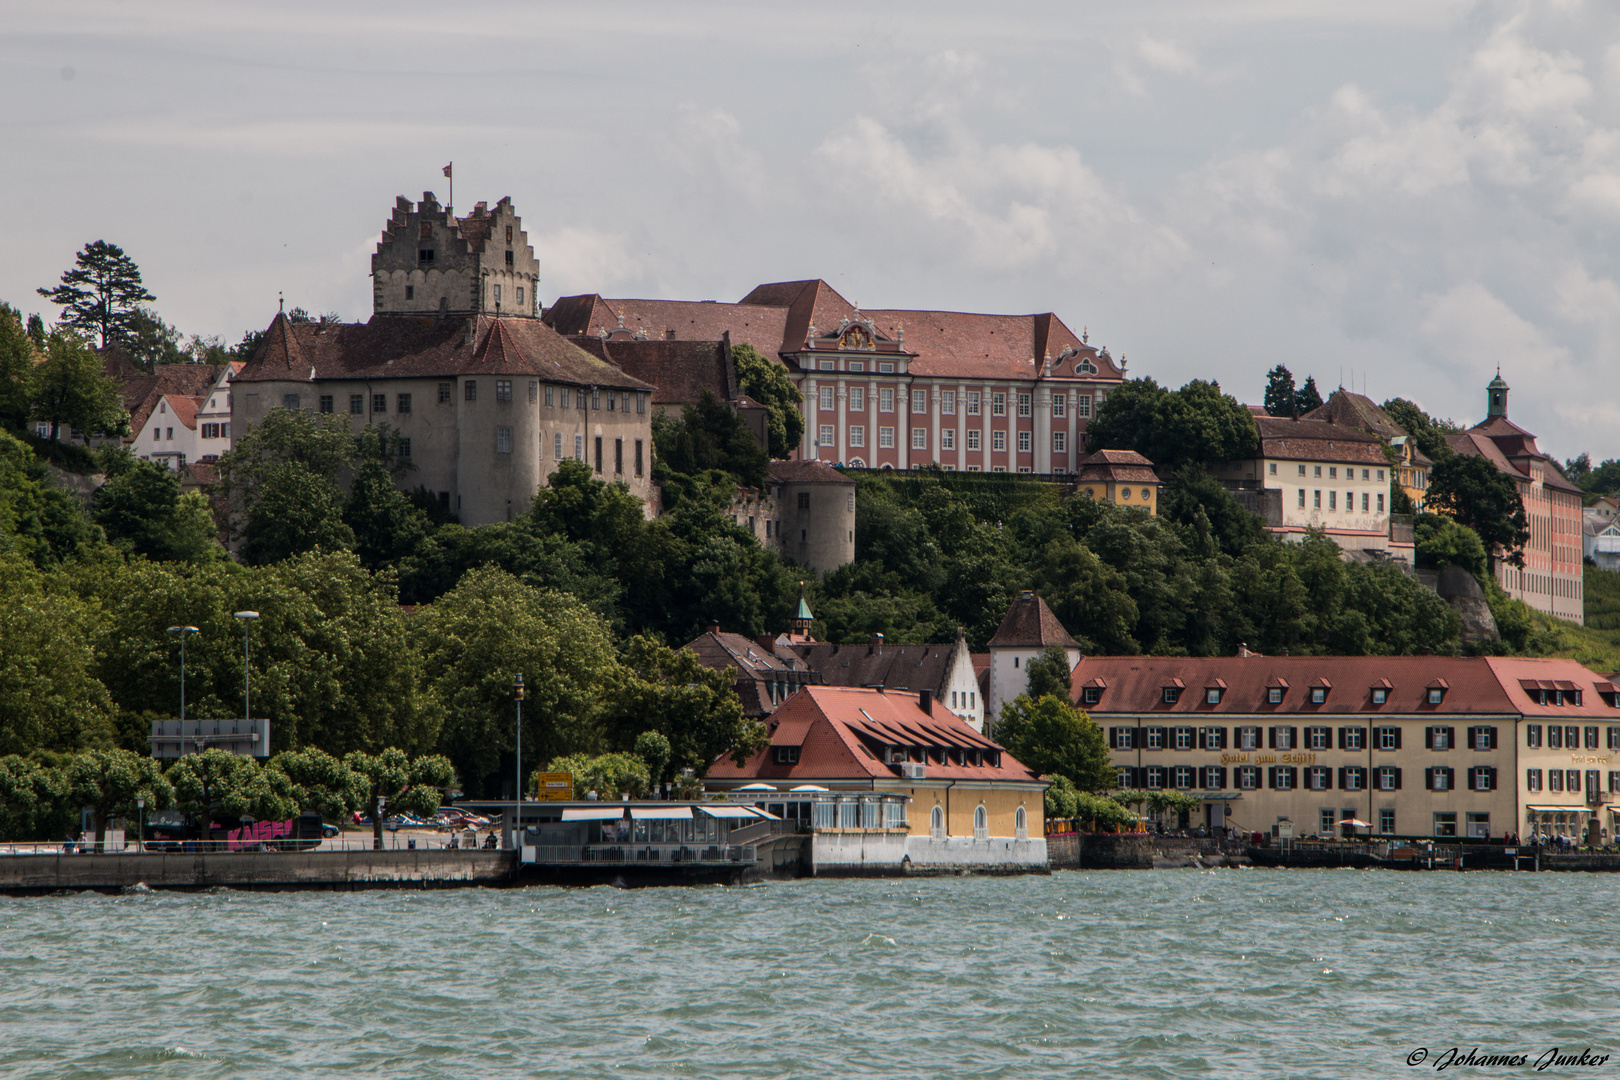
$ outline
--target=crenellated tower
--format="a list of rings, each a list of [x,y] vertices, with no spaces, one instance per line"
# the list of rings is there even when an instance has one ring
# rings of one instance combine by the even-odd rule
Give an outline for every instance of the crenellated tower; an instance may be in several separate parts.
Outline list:
[[[509,197],[503,197],[492,210],[480,201],[469,216],[456,218],[452,209],[442,206],[432,192],[425,192],[419,204],[400,196],[373,255],[374,314],[481,314],[537,318],[538,263]]]

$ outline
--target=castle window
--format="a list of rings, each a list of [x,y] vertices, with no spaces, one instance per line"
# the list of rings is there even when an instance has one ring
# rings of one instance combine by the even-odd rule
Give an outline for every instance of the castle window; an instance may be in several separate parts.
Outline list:
[[[430,263],[434,261],[434,250],[429,248],[419,249],[419,262],[424,263]]]
[[[643,474],[643,439],[636,439],[634,443],[634,461],[635,475],[640,478]],[[769,521],[767,521],[767,537],[769,534]]]
[[[408,461],[411,459],[411,439],[408,437],[402,437],[398,439],[398,455],[401,460]]]
[[[297,394],[283,394],[283,407],[290,410],[297,410],[300,406],[300,396]],[[172,427],[170,430],[172,438]]]
[[[810,494],[807,492],[800,492],[797,496],[797,506],[799,510],[810,510]]]
[[[574,435],[574,456],[575,460],[584,461],[584,435]]]
[[[464,381],[464,400],[467,402],[475,402],[477,395],[477,381],[468,379]]]
[[[412,403],[411,399],[412,395],[408,393],[402,393],[397,395],[397,407],[396,412],[404,414],[409,414],[412,410]]]
[[[644,392],[637,393],[637,415],[644,415],[646,412],[646,407],[648,395]]]
[[[594,464],[595,472],[599,474],[603,473],[603,438],[597,435],[594,440]]]
[[[614,471],[615,475],[622,475],[623,471],[623,438],[615,438]]]
[[[364,396],[360,394],[351,394],[349,397],[349,413],[352,415],[363,415],[364,411]]]
[[[438,403],[442,404],[449,403],[452,397],[453,383],[442,382],[437,384],[437,392]]]
[[[497,379],[495,385],[496,400],[499,402],[510,402],[512,399],[512,380]]]
[[[564,455],[563,442],[563,436],[560,432],[554,435],[554,458],[558,460],[562,459]]]
[[[548,384],[545,388],[544,395],[546,407],[554,407],[554,387]]]
[[[334,402],[333,395],[320,395],[318,403],[320,413],[330,413],[334,412]]]
[[[499,426],[496,432],[496,453],[507,454],[511,453],[511,428],[508,426]]]
[[[591,409],[596,410],[600,410],[601,406],[601,391],[594,389],[591,392]]]
[[[408,284],[405,287],[405,299],[408,301],[414,299],[414,285]]]
[[[505,265],[509,267],[514,266],[514,253],[510,250],[505,251]]]
[[[501,302],[501,284],[494,284],[492,288],[492,294],[494,303],[498,306]],[[511,256],[509,252],[507,256]]]
[[[509,224],[505,226],[505,238],[507,243],[509,244],[513,242],[514,230],[512,225]]]
[[[386,394],[379,393],[372,395],[372,413],[386,413]]]
[[[516,300],[517,306],[521,309],[524,303],[524,288],[521,286],[516,286]]]
[[[539,385],[537,380],[530,380],[528,386],[528,402],[531,404],[536,404],[538,400],[538,387]]]

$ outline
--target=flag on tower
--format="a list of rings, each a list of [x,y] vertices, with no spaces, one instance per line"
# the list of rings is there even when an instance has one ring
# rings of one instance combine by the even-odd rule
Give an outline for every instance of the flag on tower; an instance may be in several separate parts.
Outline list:
[[[452,176],[452,163],[443,167],[443,175],[448,178]]]

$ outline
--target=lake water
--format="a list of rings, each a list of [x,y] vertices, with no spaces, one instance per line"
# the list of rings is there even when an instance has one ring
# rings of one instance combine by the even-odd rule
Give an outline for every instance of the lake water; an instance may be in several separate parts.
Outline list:
[[[1045,878],[782,882],[747,888],[458,890],[427,892],[151,895],[0,899],[0,1076],[7,1077],[720,1077],[1362,1077],[1430,1075],[1445,1048],[1504,1054],[1620,1048],[1614,875],[1189,870],[1146,872],[1060,872]],[[1597,1069],[1554,1065],[1541,1075],[1615,1075],[1616,1059]],[[1534,1071],[1451,1067],[1448,1077]],[[1421,1047],[1431,1058],[1415,1069],[1405,1059]]]

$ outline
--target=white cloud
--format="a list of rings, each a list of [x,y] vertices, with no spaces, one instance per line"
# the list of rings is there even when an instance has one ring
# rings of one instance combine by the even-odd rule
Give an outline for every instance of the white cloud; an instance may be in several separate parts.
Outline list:
[[[631,253],[625,238],[585,226],[568,225],[550,232],[530,232],[530,240],[542,270],[542,295],[557,296],[597,293],[611,294],[619,287],[640,280],[646,269],[643,260]]]

